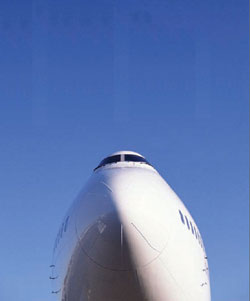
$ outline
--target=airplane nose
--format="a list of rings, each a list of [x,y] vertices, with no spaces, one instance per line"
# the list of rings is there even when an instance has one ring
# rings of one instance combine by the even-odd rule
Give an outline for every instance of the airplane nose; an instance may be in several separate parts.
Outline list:
[[[131,259],[130,252],[127,241],[125,236],[124,238],[123,227],[116,212],[113,211],[99,217],[93,224],[89,226],[87,230],[83,232],[79,238],[81,247],[85,254],[94,262],[104,268],[112,270],[123,271],[133,270],[133,264]]]
[[[78,236],[78,241],[73,252],[69,263],[67,267],[67,272],[64,282],[63,296],[61,300],[78,300],[101,301],[105,300],[114,301],[118,300],[123,301],[129,300],[132,301],[139,301],[146,300],[145,294],[133,262],[127,242],[123,235],[123,227],[116,211],[108,211],[108,213],[99,216],[91,222],[87,228],[78,228],[77,232]],[[79,235],[81,229],[83,229],[82,233]]]
[[[124,179],[118,183],[114,181],[108,186],[101,181],[98,187],[98,192],[88,193],[85,199],[81,201],[76,214],[76,230],[78,239],[82,250],[88,258],[100,266],[107,269],[121,271],[127,271],[146,266],[159,257],[166,246],[168,235],[168,230],[165,226],[165,222],[164,208],[157,204],[158,200],[155,189],[151,190],[147,189],[145,193],[137,193],[137,190],[140,185],[131,185],[131,180],[127,186],[128,181]]]

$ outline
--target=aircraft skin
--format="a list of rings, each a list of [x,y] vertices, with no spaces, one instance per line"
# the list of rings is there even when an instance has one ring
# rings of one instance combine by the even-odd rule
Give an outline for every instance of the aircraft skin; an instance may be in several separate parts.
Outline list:
[[[74,202],[65,217],[58,233],[55,244],[51,269],[52,293],[56,296],[58,301],[186,301],[210,301],[210,284],[207,258],[201,236],[197,226],[189,212],[175,193],[154,168],[138,153],[126,151],[121,151],[112,155],[96,168],[88,182]],[[115,159],[116,162],[106,163]]]

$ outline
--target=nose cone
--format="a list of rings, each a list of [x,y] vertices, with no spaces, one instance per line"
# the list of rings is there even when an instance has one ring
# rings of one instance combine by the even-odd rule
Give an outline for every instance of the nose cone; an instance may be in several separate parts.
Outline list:
[[[112,270],[117,270],[121,271],[135,269],[139,267],[145,266],[153,261],[160,256],[166,245],[168,235],[168,230],[165,226],[165,208],[163,208],[157,185],[157,181],[158,173],[151,171],[146,171],[140,168],[136,169],[127,168],[122,170],[114,169],[99,173],[97,179],[97,183],[93,186],[94,192],[89,191],[81,202],[76,215],[76,229],[79,241],[83,252],[94,262],[102,267]]]
[[[112,270],[123,271],[132,270],[133,266],[126,238],[123,232],[123,227],[118,216],[117,212],[113,211],[108,213],[101,216],[82,234],[80,238],[80,242],[82,249],[89,258],[101,267]]]
[[[67,274],[64,281],[64,287],[62,291],[62,300],[78,300],[101,301],[105,300],[114,301],[120,300],[121,301],[142,301],[146,300],[143,289],[140,283],[126,240],[123,236],[123,230],[118,214],[114,211],[103,215],[90,225],[82,233],[75,248],[69,264],[67,268]]]

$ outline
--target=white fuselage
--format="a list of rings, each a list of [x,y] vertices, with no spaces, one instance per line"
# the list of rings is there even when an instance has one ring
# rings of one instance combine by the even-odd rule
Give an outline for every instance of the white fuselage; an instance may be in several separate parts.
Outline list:
[[[139,301],[143,300],[154,301],[210,301],[210,288],[207,258],[198,228],[189,212],[179,198],[154,168],[149,165],[133,162],[120,162],[102,167],[95,171],[87,184],[76,200],[66,216],[59,231],[55,244],[51,276],[53,284],[53,292],[60,301]]]

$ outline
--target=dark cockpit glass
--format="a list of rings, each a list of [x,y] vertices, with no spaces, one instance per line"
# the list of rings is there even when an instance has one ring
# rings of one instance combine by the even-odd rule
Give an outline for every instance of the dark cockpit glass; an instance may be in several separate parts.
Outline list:
[[[130,162],[136,162],[147,163],[145,164],[152,165],[148,163],[146,159],[140,156],[135,155],[131,154],[126,154],[122,156],[120,155],[116,155],[108,157],[101,161],[100,164],[93,170],[97,170],[99,168],[108,164],[115,163],[123,161]]]
[[[145,158],[135,155],[129,154],[125,154],[125,161],[138,162],[143,162],[149,164]]]
[[[95,170],[101,167],[106,165],[107,164],[116,163],[121,161],[121,155],[116,155],[108,157],[101,161],[99,165],[93,170]]]

